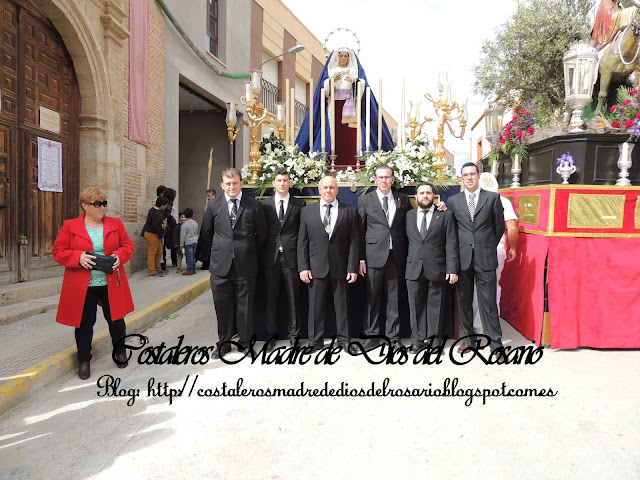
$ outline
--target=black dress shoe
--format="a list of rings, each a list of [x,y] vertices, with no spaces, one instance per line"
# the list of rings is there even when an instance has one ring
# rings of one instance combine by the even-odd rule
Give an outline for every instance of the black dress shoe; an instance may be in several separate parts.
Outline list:
[[[79,362],[78,372],[78,376],[80,379],[85,380],[89,378],[90,376],[90,362]]]
[[[376,348],[380,345],[380,341],[377,339],[367,339],[362,346],[364,351],[370,351]]]
[[[422,345],[416,344],[412,344],[409,350],[410,353],[412,354],[416,354],[423,350],[425,347],[425,345],[423,343]]]
[[[401,342],[399,339],[393,339],[391,343],[392,347],[396,350],[400,350],[401,349],[406,348]]]
[[[119,353],[121,354],[116,354],[116,363],[119,369],[120,368],[125,368],[128,366],[128,362],[127,355],[124,353]]]
[[[276,343],[275,339],[271,339],[273,340],[268,340],[265,344],[265,351],[268,353],[272,352],[276,347]]]
[[[290,345],[291,347],[295,347],[296,345],[296,338],[290,338]]]
[[[216,349],[213,353],[211,357],[214,360],[220,359],[220,357],[225,355],[229,353],[231,349],[229,345],[224,347],[220,347]]]
[[[323,342],[310,342],[305,348],[308,353],[312,353],[316,351],[318,351],[325,347]]]

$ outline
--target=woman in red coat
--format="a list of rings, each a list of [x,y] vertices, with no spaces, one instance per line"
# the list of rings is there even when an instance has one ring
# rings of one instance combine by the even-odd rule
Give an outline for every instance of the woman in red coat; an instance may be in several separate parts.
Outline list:
[[[133,301],[123,266],[131,257],[134,251],[134,245],[119,218],[105,216],[107,204],[105,194],[97,188],[85,188],[80,194],[79,201],[84,213],[77,218],[65,221],[57,237],[52,250],[54,260],[65,266],[65,270],[56,322],[75,327],[75,336],[78,353],[78,376],[84,380],[90,377],[91,345],[98,304],[102,306],[103,313],[108,323],[114,349],[120,340],[126,336],[126,327],[124,316],[134,310]],[[92,269],[96,257],[86,252],[92,252],[117,258],[111,275]],[[121,347],[115,350],[115,360],[119,368],[125,368],[127,364],[126,350]]]

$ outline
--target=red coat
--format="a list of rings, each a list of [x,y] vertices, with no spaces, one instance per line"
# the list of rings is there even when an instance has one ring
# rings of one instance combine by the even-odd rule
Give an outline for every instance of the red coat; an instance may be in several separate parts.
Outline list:
[[[80,326],[86,295],[90,278],[90,270],[79,267],[79,260],[83,251],[93,251],[93,244],[85,228],[85,213],[77,218],[65,221],[57,237],[52,249],[53,258],[57,262],[65,266],[65,270],[56,321],[59,323],[76,327]],[[109,304],[112,320],[123,318],[134,309],[133,302],[127,278],[123,266],[131,257],[134,251],[134,245],[126,231],[122,222],[119,218],[103,216],[103,234],[105,255],[116,253],[120,260],[120,265],[113,274],[107,275]]]

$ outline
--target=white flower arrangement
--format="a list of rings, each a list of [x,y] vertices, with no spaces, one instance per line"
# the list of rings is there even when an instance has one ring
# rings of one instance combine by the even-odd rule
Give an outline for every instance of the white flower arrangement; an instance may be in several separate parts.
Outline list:
[[[429,181],[435,184],[441,184],[449,181],[456,181],[455,171],[449,167],[444,169],[445,182],[436,181],[436,169],[432,167],[435,160],[430,144],[430,137],[423,132],[413,140],[406,143],[404,149],[398,146],[392,152],[375,152],[368,158],[362,171],[358,178],[361,183],[372,184],[374,180],[374,173],[377,166],[385,164],[392,168],[395,178],[395,187],[402,188],[411,184],[416,184],[422,181]]]

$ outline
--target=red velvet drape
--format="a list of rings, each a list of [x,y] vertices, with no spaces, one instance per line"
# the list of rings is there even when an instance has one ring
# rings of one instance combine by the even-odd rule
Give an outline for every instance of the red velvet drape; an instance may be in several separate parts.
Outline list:
[[[345,167],[350,166],[355,167],[355,163],[357,130],[348,126],[348,124],[342,123],[342,110],[346,100],[335,100],[336,112],[335,119],[336,125],[335,129],[336,129],[335,152],[337,157],[335,161],[335,166]]]

